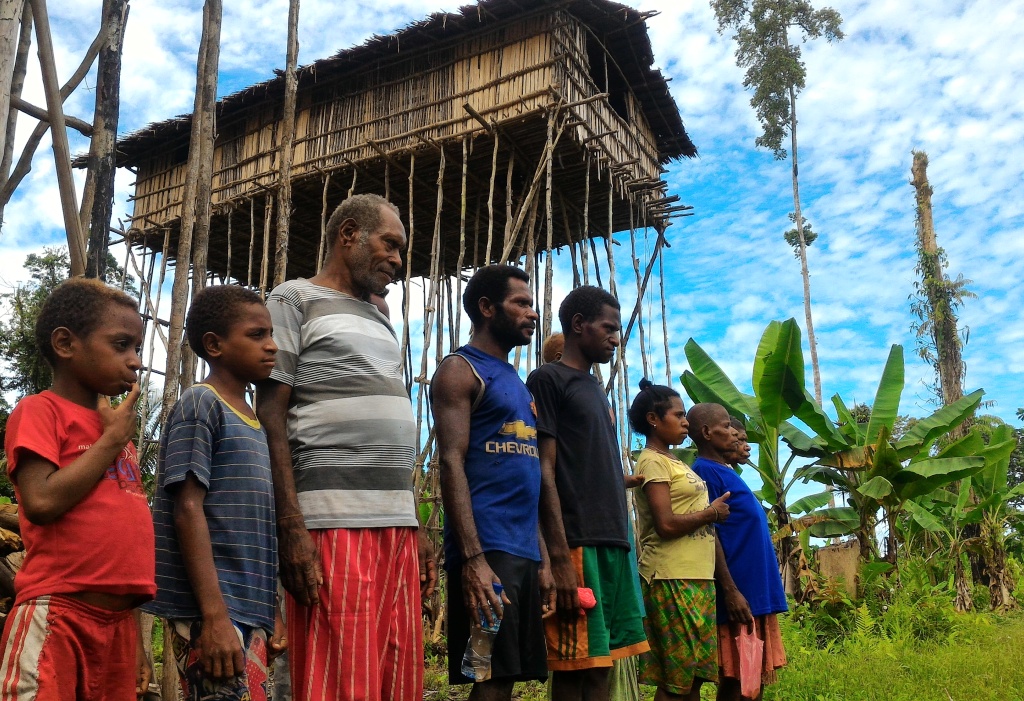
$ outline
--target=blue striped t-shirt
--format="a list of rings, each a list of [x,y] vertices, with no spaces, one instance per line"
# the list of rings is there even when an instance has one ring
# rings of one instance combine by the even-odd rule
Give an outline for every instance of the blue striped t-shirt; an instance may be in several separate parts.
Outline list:
[[[172,411],[163,431],[153,508],[156,543],[156,566],[157,598],[143,609],[168,619],[192,619],[201,617],[184,565],[173,521],[175,488],[191,473],[208,489],[204,505],[221,592],[232,621],[270,631],[274,630],[277,569],[276,564],[276,535],[272,481],[266,435],[259,422],[241,415],[224,402],[211,386],[199,384],[185,390]]]

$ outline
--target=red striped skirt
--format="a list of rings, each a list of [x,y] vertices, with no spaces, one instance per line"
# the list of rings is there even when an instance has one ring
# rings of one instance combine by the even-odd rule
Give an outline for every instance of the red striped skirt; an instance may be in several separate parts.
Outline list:
[[[422,629],[417,552],[417,529],[396,527],[388,528],[312,530],[310,534],[321,558],[324,581],[316,606],[302,607],[290,595],[286,596],[290,668],[294,701],[422,701],[423,671]]]

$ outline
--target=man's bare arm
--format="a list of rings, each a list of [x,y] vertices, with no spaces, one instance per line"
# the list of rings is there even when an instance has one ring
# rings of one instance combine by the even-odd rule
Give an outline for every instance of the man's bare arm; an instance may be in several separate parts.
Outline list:
[[[286,417],[291,394],[291,386],[268,379],[257,386],[255,407],[256,413],[267,434],[274,488],[278,536],[279,561],[282,584],[303,606],[310,606],[318,600],[319,587],[323,581],[320,559],[301,515],[295,487],[291,454],[287,432]]]
[[[538,438],[542,477],[540,507],[540,519],[557,593],[557,609],[562,616],[575,617],[579,613],[578,581],[570,555],[561,514],[561,508],[556,483],[555,475],[557,452],[557,442],[555,438],[541,434]]]
[[[469,488],[465,470],[465,457],[468,450],[471,412],[474,398],[481,389],[479,380],[464,359],[449,358],[440,365],[431,382],[431,403],[434,417],[440,463],[441,494],[446,518],[454,531],[463,561],[462,582],[464,601],[470,616],[477,610],[489,611],[492,618],[501,618],[501,606],[491,584],[500,582],[484,558],[473,514]]]

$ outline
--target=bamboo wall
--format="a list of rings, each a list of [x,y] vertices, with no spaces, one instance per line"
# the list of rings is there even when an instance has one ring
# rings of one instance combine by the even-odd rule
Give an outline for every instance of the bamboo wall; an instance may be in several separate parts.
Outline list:
[[[579,123],[568,135],[577,142],[599,150],[608,163],[634,162],[634,177],[651,178],[659,174],[658,153],[650,127],[631,92],[620,96],[627,106],[627,114],[619,114],[606,99],[582,102],[599,93],[593,71],[615,70],[614,64],[591,66],[585,26],[572,16],[560,11],[512,21],[424,52],[410,52],[355,70],[339,71],[298,93],[293,180],[315,177],[357,163],[453,139],[482,128],[462,107],[467,102],[488,120],[501,124],[538,114],[557,99],[570,104]],[[276,187],[281,104],[267,100],[260,107],[220,121],[214,159],[213,204],[235,203],[258,196]],[[135,188],[133,226],[144,231],[172,223],[179,217],[187,149],[181,148],[156,154],[140,163]]]

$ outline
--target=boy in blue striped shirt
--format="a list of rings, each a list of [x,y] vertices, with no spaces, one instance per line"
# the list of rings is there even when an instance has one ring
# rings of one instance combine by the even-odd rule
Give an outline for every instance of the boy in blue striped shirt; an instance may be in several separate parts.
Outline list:
[[[186,701],[266,700],[268,660],[284,650],[283,628],[276,605],[276,530],[270,460],[265,433],[246,398],[248,384],[267,378],[274,366],[277,347],[273,339],[271,316],[258,296],[240,286],[224,285],[206,288],[194,299],[185,325],[189,344],[198,356],[206,361],[211,369],[204,382],[185,390],[172,410],[163,431],[153,508],[157,555],[157,598],[145,609],[166,619],[173,638],[173,654]]]

